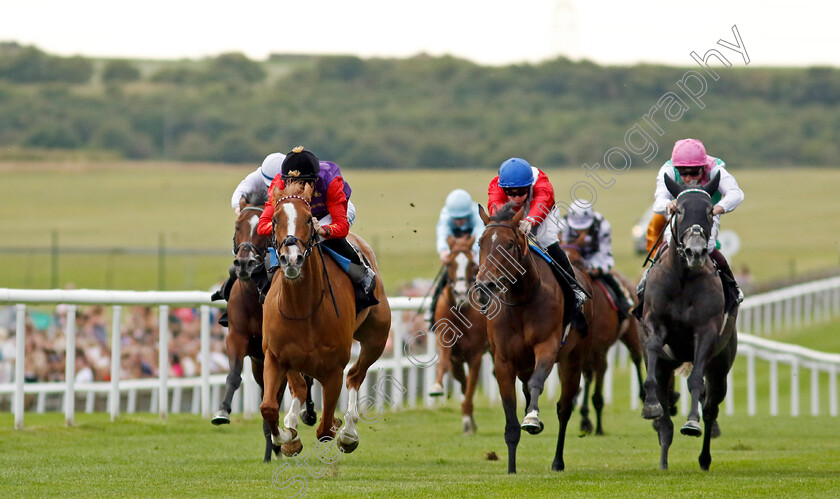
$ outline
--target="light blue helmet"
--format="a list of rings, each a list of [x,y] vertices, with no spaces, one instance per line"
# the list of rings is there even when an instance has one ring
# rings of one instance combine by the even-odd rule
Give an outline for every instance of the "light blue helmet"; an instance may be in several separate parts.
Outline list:
[[[472,214],[473,206],[473,201],[470,194],[466,191],[462,189],[456,189],[449,193],[446,199],[445,206],[449,215],[453,218],[464,218],[469,216]]]
[[[499,171],[499,186],[503,188],[512,188],[523,187],[532,185],[534,181],[532,169],[531,165],[526,160],[519,158],[510,158],[501,164]]]

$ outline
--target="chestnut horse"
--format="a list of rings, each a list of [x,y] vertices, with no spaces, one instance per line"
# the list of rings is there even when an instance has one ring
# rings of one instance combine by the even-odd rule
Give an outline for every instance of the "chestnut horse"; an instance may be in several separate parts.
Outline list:
[[[581,434],[592,434],[593,426],[589,418],[588,397],[592,387],[592,404],[596,415],[595,435],[603,435],[602,414],[604,403],[602,392],[604,379],[607,367],[607,352],[619,338],[629,351],[635,367],[640,389],[639,398],[644,401],[642,359],[642,348],[639,337],[637,320],[630,314],[620,322],[618,312],[614,307],[603,284],[587,271],[585,262],[581,255],[580,247],[573,244],[564,244],[563,247],[573,267],[581,271],[589,282],[593,290],[591,302],[594,310],[592,320],[589,324],[589,334],[581,340],[585,352],[582,367],[584,387],[580,412],[581,416]],[[626,278],[615,276],[624,287]]]
[[[352,233],[347,236],[364,254],[377,275],[375,294],[380,303],[356,313],[354,288],[349,278],[332,258],[325,258],[319,247],[310,204],[313,189],[311,184],[292,183],[282,191],[276,186],[271,196],[276,200],[273,220],[280,268],[275,274],[264,304],[263,337],[265,391],[260,408],[263,418],[268,425],[275,445],[282,445],[284,454],[291,456],[303,448],[296,430],[301,397],[297,396],[284,420],[284,428],[279,427],[279,408],[276,396],[288,372],[297,371],[311,376],[319,381],[323,388],[323,413],[317,431],[318,440],[335,438],[340,449],[349,453],[357,448],[359,437],[355,426],[360,417],[358,407],[358,392],[369,368],[381,355],[389,335],[391,312],[372,250],[361,238]],[[334,414],[341,391],[345,368],[351,358],[351,346],[354,339],[361,343],[359,357],[347,374],[348,406],[343,427],[339,429],[334,423]]]
[[[235,392],[240,386],[244,359],[246,355],[251,358],[253,376],[258,385],[263,389],[262,310],[258,289],[252,279],[252,274],[264,271],[264,262],[268,245],[268,237],[257,235],[256,228],[258,219],[268,198],[266,191],[253,191],[240,200],[240,212],[235,224],[235,231],[233,241],[235,259],[233,263],[237,278],[231,290],[228,302],[229,322],[228,333],[225,339],[226,349],[229,358],[230,370],[226,380],[226,390],[219,409],[214,415],[211,421],[214,425],[230,424],[231,403]],[[311,377],[304,382],[299,373],[289,373],[288,379],[290,383],[297,386],[297,391],[306,390],[306,409],[301,414],[302,420],[309,425],[314,425],[316,416],[311,397]],[[266,439],[264,462],[270,462],[272,450],[279,451],[275,449],[267,426],[264,422],[263,428]]]
[[[561,383],[561,394],[556,411],[560,425],[552,471],[564,470],[563,452],[566,428],[574,407],[574,400],[579,388],[581,373],[580,333],[564,321],[566,297],[548,262],[529,247],[526,235],[517,228],[524,215],[524,209],[515,212],[511,202],[490,218],[481,206],[479,211],[486,228],[480,239],[480,268],[477,279],[478,302],[487,317],[488,333],[495,371],[506,419],[505,440],[508,450],[508,473],[516,473],[516,449],[523,429],[532,434],[541,433],[543,425],[539,418],[538,400],[546,379],[556,363]],[[527,406],[525,417],[520,425],[516,412],[515,380],[517,376],[522,382]],[[590,295],[591,290],[580,272],[576,270],[578,281]],[[592,306],[584,306],[586,319],[591,322]]]
[[[647,355],[646,397],[642,413],[644,418],[653,419],[660,445],[660,469],[668,469],[668,451],[673,439],[673,425],[669,413],[668,388],[673,372],[684,363],[693,363],[687,384],[691,399],[689,417],[680,431],[685,435],[703,437],[703,445],[699,460],[700,468],[708,471],[711,461],[710,440],[719,434],[716,420],[727,389],[727,375],[735,359],[737,348],[737,334],[735,324],[738,308],[726,311],[723,285],[707,251],[713,220],[711,195],[717,190],[720,177],[718,173],[703,188],[692,188],[679,185],[669,177],[665,177],[666,187],[676,200],[676,215],[672,217],[671,240],[655,264],[649,269],[643,307],[642,336]],[[699,420],[701,403],[705,432],[701,431]]]
[[[436,382],[430,393],[431,397],[443,395],[443,376],[448,370],[459,383],[464,399],[462,405],[462,429],[465,434],[474,433],[477,429],[473,415],[473,400],[479,377],[483,355],[488,348],[486,319],[478,309],[469,305],[467,295],[475,284],[478,267],[474,262],[472,248],[476,236],[456,238],[450,235],[447,240],[450,250],[450,254],[446,263],[447,283],[436,306],[433,316],[433,327],[438,336],[437,341],[439,356]],[[464,370],[464,363],[468,366],[468,375]]]

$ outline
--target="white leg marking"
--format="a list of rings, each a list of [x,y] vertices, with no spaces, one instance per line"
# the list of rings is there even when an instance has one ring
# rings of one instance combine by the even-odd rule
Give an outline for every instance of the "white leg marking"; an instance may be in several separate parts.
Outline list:
[[[300,411],[301,404],[298,398],[293,398],[289,411],[284,419],[284,426],[288,428],[292,428],[296,429],[298,425],[298,415]]]

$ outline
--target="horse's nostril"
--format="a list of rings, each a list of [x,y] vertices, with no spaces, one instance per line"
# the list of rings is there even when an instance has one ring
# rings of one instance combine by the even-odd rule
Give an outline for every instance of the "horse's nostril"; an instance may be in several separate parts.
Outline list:
[[[280,264],[284,266],[286,266],[288,263],[288,258],[285,254],[281,254],[278,258]]]

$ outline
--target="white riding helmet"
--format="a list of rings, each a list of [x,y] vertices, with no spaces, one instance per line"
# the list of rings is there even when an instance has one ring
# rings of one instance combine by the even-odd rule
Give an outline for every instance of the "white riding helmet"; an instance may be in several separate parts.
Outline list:
[[[595,214],[590,204],[577,199],[571,206],[572,209],[567,216],[569,227],[575,230],[583,230],[589,228],[595,220]]]
[[[270,153],[264,160],[260,168],[261,174],[266,187],[269,187],[275,176],[281,173],[281,168],[286,156],[281,153]]]
[[[445,206],[449,215],[453,218],[464,218],[470,216],[473,210],[473,201],[470,194],[466,191],[462,189],[455,189],[447,195]]]

